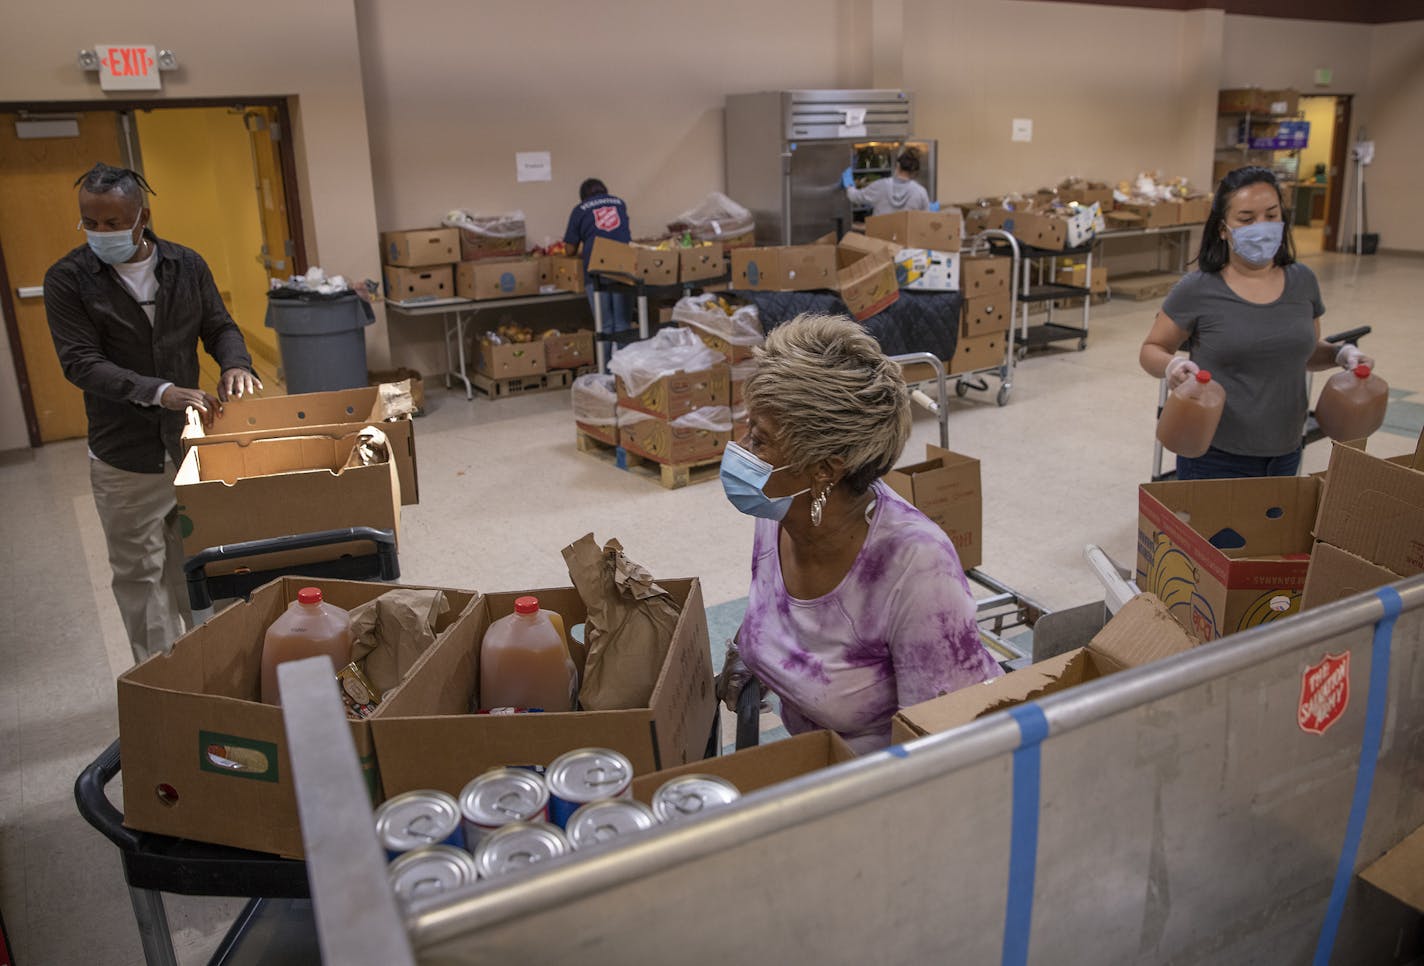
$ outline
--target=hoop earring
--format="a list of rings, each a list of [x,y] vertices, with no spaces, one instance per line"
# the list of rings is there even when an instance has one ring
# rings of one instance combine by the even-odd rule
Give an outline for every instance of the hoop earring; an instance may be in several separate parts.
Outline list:
[[[819,527],[822,523],[824,507],[827,501],[830,487],[828,487],[813,497],[811,508],[811,522],[813,527]]]

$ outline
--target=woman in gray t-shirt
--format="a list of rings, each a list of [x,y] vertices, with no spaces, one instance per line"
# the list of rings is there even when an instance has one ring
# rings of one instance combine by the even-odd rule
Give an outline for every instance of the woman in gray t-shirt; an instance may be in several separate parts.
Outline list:
[[[1299,468],[1304,424],[1308,409],[1308,371],[1373,363],[1353,345],[1337,347],[1321,340],[1319,319],[1325,312],[1315,274],[1297,261],[1279,186],[1271,170],[1252,166],[1231,171],[1219,184],[1203,232],[1197,270],[1183,277],[1167,296],[1140,351],[1141,367],[1173,388],[1206,369],[1226,392],[1225,410],[1209,451],[1198,458],[1177,457],[1177,479],[1295,475]],[[1175,355],[1182,346],[1189,350],[1186,358]]]

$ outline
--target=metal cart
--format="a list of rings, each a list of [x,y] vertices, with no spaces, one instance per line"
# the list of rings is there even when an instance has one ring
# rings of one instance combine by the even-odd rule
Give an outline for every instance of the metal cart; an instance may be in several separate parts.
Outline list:
[[[1176,479],[1176,467],[1163,471],[1164,446],[1154,437],[1151,482],[1161,482]],[[1347,343],[1354,344],[1373,330],[1369,325],[1354,328],[1330,335],[1325,337],[1324,341],[1336,345]],[[1312,410],[1308,412],[1302,438],[1302,446],[1327,438],[1320,428]],[[1166,402],[1167,392],[1167,382],[1163,378],[1159,383],[1159,397],[1157,405],[1157,416],[1160,417]],[[1314,374],[1308,373],[1308,397],[1310,393]]]
[[[955,394],[962,399],[971,389],[988,392],[987,376],[996,376],[1000,384],[995,397],[998,407],[1006,405],[1012,390],[1014,372],[1018,357],[1015,346],[1015,329],[1018,316],[1020,271],[1021,267],[1020,243],[1011,233],[998,229],[986,229],[966,240],[965,254],[989,253],[1002,255],[1007,251],[1010,258],[1010,298],[1004,360],[999,366],[965,372],[956,374]]]
[[[588,276],[596,295],[616,288],[632,294],[637,308],[637,320],[636,339],[648,339],[655,329],[649,318],[649,299],[682,298],[708,286],[723,284],[730,279],[729,273],[707,279],[691,280],[665,285],[649,285],[641,277],[617,273],[589,271]],[[607,372],[607,344],[611,342],[622,345],[634,340],[632,330],[626,333],[609,333],[604,330],[601,300],[596,297],[593,301],[597,367],[600,372]]]
[[[75,784],[76,805],[86,821],[118,847],[145,957],[148,966],[173,966],[176,961],[162,893],[198,896],[256,897],[246,905],[211,961],[212,965],[255,961],[239,957],[243,937],[260,925],[270,926],[277,911],[309,915],[309,909],[298,902],[309,895],[305,863],[272,855],[126,829],[122,814],[109,800],[104,789],[121,771],[121,744],[116,738],[78,777]],[[394,532],[358,526],[234,544],[204,550],[185,562],[190,603],[196,622],[211,616],[214,599],[248,597],[254,589],[279,576],[292,575],[338,579],[376,579],[389,582],[400,578]],[[265,554],[345,544],[354,541],[370,542],[373,551],[276,570],[209,575],[206,569],[220,562],[253,558]]]
[[[1015,284],[1018,313],[1012,324],[1018,327],[1016,357],[1021,361],[1029,351],[1061,342],[1076,342],[1079,352],[1086,348],[1091,304],[1090,287],[1069,285],[1055,282],[1058,258],[1082,256],[1085,260],[1087,280],[1091,281],[1094,241],[1083,245],[1063,250],[1050,250],[1016,242],[1015,249],[1020,271],[1015,277]],[[1053,301],[1068,298],[1082,298],[1081,326],[1072,326],[1053,321]],[[1048,315],[1043,323],[1029,325],[1030,305],[1045,304]],[[1001,241],[992,246],[1000,255],[1008,252]]]

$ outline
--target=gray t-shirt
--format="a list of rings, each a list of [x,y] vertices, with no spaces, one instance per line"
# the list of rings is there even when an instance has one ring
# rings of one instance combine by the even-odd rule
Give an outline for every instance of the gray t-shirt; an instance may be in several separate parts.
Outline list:
[[[852,204],[872,208],[872,215],[882,215],[905,210],[928,210],[929,199],[925,188],[913,180],[892,177],[879,178],[862,189],[852,188],[846,190]]]
[[[1314,272],[1297,262],[1285,267],[1285,284],[1280,298],[1264,305],[1247,301],[1232,291],[1219,273],[1193,272],[1181,278],[1164,300],[1162,311],[1187,334],[1190,359],[1222,385],[1227,395],[1222,419],[1212,444],[1215,448],[1239,455],[1271,457],[1290,453],[1300,446],[1308,405],[1307,363],[1317,344],[1314,320],[1325,312]]]

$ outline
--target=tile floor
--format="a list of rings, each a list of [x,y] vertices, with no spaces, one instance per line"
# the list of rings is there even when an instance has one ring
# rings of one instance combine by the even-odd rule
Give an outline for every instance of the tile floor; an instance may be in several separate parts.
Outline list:
[[[114,677],[128,665],[129,653],[108,588],[107,564],[87,481],[84,443],[73,441],[0,458],[6,512],[0,518],[0,541],[12,548],[0,582],[0,613],[5,614],[0,682],[0,908],[20,964],[139,964],[142,957],[115,849],[78,818],[72,799],[73,778],[116,736]],[[744,597],[752,526],[729,507],[715,482],[672,492],[574,450],[566,393],[487,402],[440,391],[432,381],[428,415],[417,424],[423,504],[404,513],[401,563],[406,581],[502,591],[568,583],[559,550],[584,533],[620,538],[631,555],[661,576],[701,576],[709,607]],[[1102,593],[1081,557],[1084,544],[1095,541],[1119,562],[1131,564],[1136,520],[1135,487],[1150,474],[1156,384],[1137,367],[1137,350],[1158,303],[1115,301],[1093,309],[1088,350],[1037,353],[1018,367],[1009,405],[999,409],[986,392],[951,401],[950,446],[983,460],[986,534],[983,570],[1054,609],[1099,599]],[[1369,445],[1382,456],[1411,450],[1424,412],[1424,340],[1419,337],[1417,304],[1424,281],[1424,259],[1313,255],[1327,305],[1326,332],[1370,323],[1375,331],[1363,343],[1398,396],[1388,426]],[[169,915],[182,963],[204,963],[241,902],[169,897]],[[934,417],[919,413],[907,460],[938,438]],[[1318,443],[1306,452],[1305,471],[1324,468],[1329,447]]]

